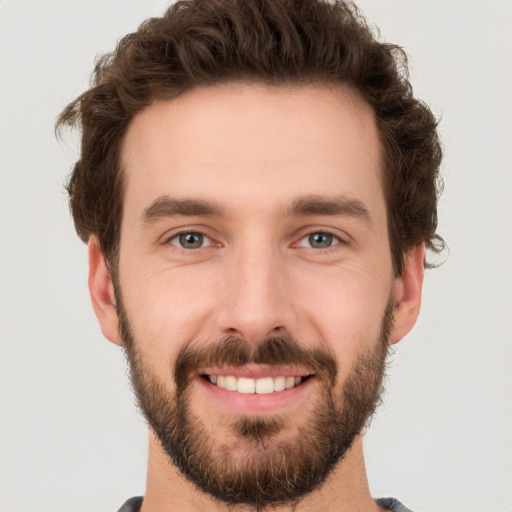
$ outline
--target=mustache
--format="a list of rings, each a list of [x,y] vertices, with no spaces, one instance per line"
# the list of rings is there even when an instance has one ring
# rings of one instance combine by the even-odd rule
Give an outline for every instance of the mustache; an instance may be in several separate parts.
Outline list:
[[[178,356],[175,367],[175,379],[178,389],[185,389],[192,374],[196,374],[208,368],[225,366],[238,367],[253,364],[272,366],[297,366],[308,370],[317,377],[327,382],[333,387],[338,374],[338,366],[335,356],[324,346],[306,347],[291,336],[280,336],[265,339],[262,343],[253,344],[237,337],[227,337],[201,347],[190,345],[183,348]]]

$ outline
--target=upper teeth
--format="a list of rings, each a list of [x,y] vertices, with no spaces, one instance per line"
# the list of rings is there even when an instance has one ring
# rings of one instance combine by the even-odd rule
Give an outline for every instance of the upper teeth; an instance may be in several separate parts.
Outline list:
[[[250,394],[251,393],[266,394],[291,388],[297,385],[302,381],[302,377],[286,377],[282,376],[273,378],[271,377],[256,379],[241,377],[218,375],[208,375],[208,380],[219,387],[227,390]]]

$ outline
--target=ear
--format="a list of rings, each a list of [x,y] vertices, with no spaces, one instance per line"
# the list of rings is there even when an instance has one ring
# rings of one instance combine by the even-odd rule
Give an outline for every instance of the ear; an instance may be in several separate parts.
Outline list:
[[[91,236],[88,242],[89,264],[89,273],[88,284],[93,308],[100,324],[103,335],[110,341],[121,346],[122,344],[120,337],[118,333],[118,321],[115,297],[113,284],[111,276],[106,264],[105,259],[98,240],[96,236]]]
[[[389,339],[390,344],[396,343],[409,333],[415,324],[420,311],[422,287],[423,283],[425,248],[424,244],[420,244],[409,251],[405,256],[404,261],[405,265],[402,275],[396,279],[393,297],[395,306],[393,320],[393,325]]]

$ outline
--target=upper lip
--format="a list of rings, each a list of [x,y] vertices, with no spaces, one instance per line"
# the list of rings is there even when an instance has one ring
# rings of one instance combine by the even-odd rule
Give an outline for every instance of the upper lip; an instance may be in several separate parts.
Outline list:
[[[217,375],[241,377],[256,379],[267,377],[305,377],[311,375],[312,372],[300,367],[281,366],[272,366],[251,364],[238,367],[217,367],[205,369],[199,372],[200,375]]]

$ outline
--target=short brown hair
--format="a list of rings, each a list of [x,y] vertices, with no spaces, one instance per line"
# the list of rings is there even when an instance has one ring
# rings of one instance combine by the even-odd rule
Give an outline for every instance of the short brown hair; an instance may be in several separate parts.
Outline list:
[[[435,117],[426,105],[414,97],[408,80],[406,55],[400,47],[379,41],[355,6],[345,1],[301,0],[178,0],[161,17],[145,20],[137,31],[120,40],[114,52],[103,56],[97,61],[90,88],[66,107],[57,120],[57,129],[64,125],[80,125],[82,130],[81,156],[75,165],[67,186],[72,214],[78,235],[85,241],[93,234],[97,235],[107,260],[114,265],[118,251],[124,189],[120,161],[121,145],[128,126],[134,115],[157,99],[171,99],[194,87],[233,82],[261,82],[272,85],[317,83],[350,84],[374,110],[382,146],[384,186],[387,203],[390,244],[395,273],[400,275],[403,270],[405,252],[424,242],[429,249],[439,253],[444,243],[437,233],[437,204],[440,188],[439,168],[442,156]]]

